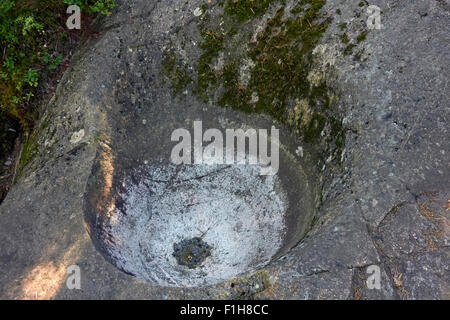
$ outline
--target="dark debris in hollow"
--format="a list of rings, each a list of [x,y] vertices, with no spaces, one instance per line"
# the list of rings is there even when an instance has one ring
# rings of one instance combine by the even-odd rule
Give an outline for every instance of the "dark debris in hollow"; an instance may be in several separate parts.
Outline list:
[[[173,255],[176,259],[178,264],[186,266],[191,269],[193,269],[201,266],[201,265],[207,257],[211,255],[211,247],[199,237],[195,237],[195,238],[184,240],[174,244],[174,251]]]

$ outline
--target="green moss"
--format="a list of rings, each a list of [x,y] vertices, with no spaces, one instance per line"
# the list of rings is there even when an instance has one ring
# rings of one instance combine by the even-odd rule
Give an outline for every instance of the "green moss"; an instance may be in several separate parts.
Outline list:
[[[348,37],[347,33],[345,33],[341,36],[341,40],[344,44],[348,44],[350,41],[349,37]]]
[[[287,103],[290,98],[308,96],[310,87],[307,77],[310,67],[308,58],[321,36],[328,26],[329,20],[316,24],[310,23],[319,17],[318,12],[321,7],[315,1],[313,6],[306,10],[303,17],[284,19],[284,9],[278,10],[274,17],[268,21],[266,29],[259,35],[257,44],[250,48],[248,55],[255,64],[251,72],[251,80],[247,86],[240,85],[237,78],[238,71],[235,64],[229,64],[224,69],[224,81],[225,92],[219,102],[225,106],[231,106],[247,112],[265,112],[281,120],[285,120]],[[251,97],[255,92],[259,98],[256,103],[251,103]]]
[[[327,85],[325,81],[322,81],[318,86],[314,86],[311,90],[309,97],[310,104],[318,109],[323,111],[329,108],[331,102],[328,94],[328,90]]]
[[[334,141],[336,149],[341,153],[343,146],[344,148],[345,140],[345,131],[340,121],[334,117],[330,117],[331,130],[330,139],[329,143]]]
[[[229,32],[228,31],[227,36],[232,37],[236,35],[237,33],[238,35],[238,30],[235,28],[231,28]]]
[[[200,48],[204,50],[198,61],[198,75],[197,82],[198,92],[201,98],[206,101],[208,97],[208,90],[211,85],[215,85],[218,81],[216,73],[212,66],[213,59],[218,57],[219,53],[223,48],[224,44],[224,38],[223,34],[214,31],[205,27],[205,28],[201,30],[201,35],[204,41],[200,44]]]
[[[172,85],[176,92],[180,92],[186,88],[192,81],[192,80],[188,74],[186,68],[179,66],[177,66],[174,73],[172,80]]]
[[[234,106],[232,107],[248,113],[253,111],[253,106],[249,104],[251,97],[251,93],[242,86],[237,85],[239,81],[238,78],[239,71],[235,63],[229,63],[224,68],[222,77],[225,90],[218,102],[220,106]]]
[[[312,117],[312,118],[307,127],[304,131],[304,136],[305,142],[310,143],[316,142],[321,136],[321,134],[327,122],[327,118],[323,115],[319,113],[315,113]]]
[[[31,135],[24,143],[22,149],[21,155],[18,167],[17,176],[17,181],[22,176],[24,168],[30,161],[33,157],[35,153],[38,146],[37,142],[35,140],[34,135]]]
[[[356,47],[356,44],[348,44],[344,50],[345,51],[343,52],[345,56],[346,54],[346,56],[352,53],[354,47]]]
[[[350,43],[350,40],[347,34],[346,33],[341,36],[341,39],[344,44],[348,44],[347,45],[344,50],[343,53],[345,56],[350,55],[353,51],[353,50],[357,45],[366,40],[367,36],[367,31],[362,31],[358,36],[356,40],[356,43]],[[359,57],[362,53],[362,51],[360,55],[359,53]]]
[[[266,12],[269,7],[275,0],[227,0],[225,7],[225,11],[227,14],[235,16],[240,22],[244,22],[262,15]]]
[[[205,3],[201,5],[201,8],[203,13],[207,11],[209,8],[209,4]]]
[[[224,55],[224,66],[219,70],[213,69],[212,64],[224,48],[235,48],[232,38],[245,22],[264,12],[272,1],[261,2],[256,6],[260,9],[249,14],[244,9],[251,5],[250,1],[227,2],[224,13],[238,18],[229,31],[222,34],[215,31],[219,27],[201,25],[201,33],[203,40],[201,47],[203,51],[198,63],[198,92],[204,100],[213,99],[220,93],[217,102],[224,107],[231,107],[247,113],[265,113],[297,129],[308,143],[316,143],[322,140],[321,133],[326,127],[338,141],[334,145],[342,144],[341,132],[332,119],[331,100],[327,83],[323,81],[313,84],[308,80],[310,73],[314,73],[312,61],[313,51],[331,22],[331,18],[320,12],[326,1],[301,0],[291,12],[295,16],[285,17],[284,7],[278,9],[274,16],[267,21],[265,29],[259,33],[255,42],[248,42],[243,53],[228,55]],[[249,82],[241,83],[240,74],[242,62],[251,60]],[[293,111],[292,101],[299,102]],[[239,37],[245,39],[240,32]]]
[[[357,43],[360,43],[366,40],[367,36],[367,31],[362,31],[358,37],[357,38]]]
[[[170,51],[168,51],[164,52],[164,55],[162,63],[163,71],[164,75],[168,76],[171,74],[175,67],[176,61],[176,56],[174,51],[172,50]]]
[[[319,220],[317,216],[314,216],[311,221],[310,228],[310,230],[312,230],[318,221]]]
[[[162,67],[163,73],[169,80],[173,89],[178,93],[182,92],[192,81],[186,69],[186,67],[181,65],[178,61],[174,51],[165,51],[164,56],[162,63]]]
[[[340,9],[337,9],[336,12],[336,14],[341,15],[342,13]]]
[[[291,13],[295,15],[297,15],[303,12],[304,11],[304,7],[299,4],[298,4],[293,8],[291,9]]]
[[[256,272],[256,276],[260,279],[261,279],[265,290],[271,287],[272,285],[270,281],[270,277],[267,271],[263,270],[259,270]]]

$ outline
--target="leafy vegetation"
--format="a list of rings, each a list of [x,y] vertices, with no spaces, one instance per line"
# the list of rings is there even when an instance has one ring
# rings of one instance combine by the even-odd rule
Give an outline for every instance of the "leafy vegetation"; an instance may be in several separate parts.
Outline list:
[[[110,10],[114,8],[116,6],[115,1],[116,0],[63,0],[63,3],[67,5],[78,5],[82,11],[86,11],[90,13],[98,13],[106,15],[110,15]]]
[[[4,117],[9,117],[20,123],[23,131],[30,131],[35,117],[33,106],[33,98],[36,94],[42,79],[58,69],[64,57],[57,45],[61,48],[67,38],[67,30],[65,25],[67,17],[66,10],[68,6],[74,4],[79,5],[82,11],[88,14],[108,14],[114,6],[114,0],[0,0],[0,114]]]

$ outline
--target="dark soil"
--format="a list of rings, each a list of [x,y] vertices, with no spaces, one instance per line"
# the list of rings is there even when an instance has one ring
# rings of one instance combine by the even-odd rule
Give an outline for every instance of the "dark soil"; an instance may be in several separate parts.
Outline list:
[[[211,253],[211,247],[199,237],[198,237],[187,240],[183,240],[175,244],[174,245],[174,251],[173,255],[177,260],[178,264],[187,266],[188,268],[193,269],[199,267],[204,261]]]

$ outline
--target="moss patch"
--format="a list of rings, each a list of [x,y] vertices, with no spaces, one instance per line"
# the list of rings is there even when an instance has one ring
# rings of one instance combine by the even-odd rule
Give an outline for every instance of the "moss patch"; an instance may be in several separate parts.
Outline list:
[[[176,55],[174,51],[165,51],[162,63],[162,67],[163,73],[169,81],[173,89],[178,93],[182,92],[192,81],[187,71],[186,66],[181,64],[177,59]]]
[[[367,36],[367,31],[362,31],[357,38],[357,42],[358,44],[366,40]]]
[[[230,280],[230,289],[231,299],[246,300],[252,300],[258,297],[259,294],[265,291],[272,291],[273,287],[270,281],[270,278],[266,270],[258,270],[253,274],[249,276],[238,277]]]
[[[223,9],[223,13],[217,13],[214,7],[202,5],[203,13],[198,24],[201,40],[199,46],[201,52],[196,65],[197,69],[196,92],[203,101],[215,103],[249,113],[264,113],[289,126],[296,132],[302,135],[305,142],[314,145],[320,159],[325,160],[331,153],[335,159],[339,159],[345,142],[345,131],[340,120],[336,118],[333,108],[333,95],[322,75],[315,67],[313,52],[333,19],[322,10],[327,0],[299,0],[289,12],[285,12],[285,1],[268,0],[264,1],[236,0],[218,2]],[[189,83],[179,68],[180,64],[174,52],[167,52],[163,61],[163,72],[171,80],[173,88],[181,88]],[[355,45],[345,33],[341,40],[348,45],[349,54]],[[275,12],[266,21],[262,21],[262,16],[268,12],[269,8]],[[339,26],[343,32],[348,26],[344,23]],[[263,26],[258,28],[256,35],[254,25]]]
[[[348,55],[352,53],[354,48],[356,47],[356,44],[348,44],[345,48],[343,54],[347,56]]]
[[[225,52],[223,66],[219,71],[213,65],[220,53],[227,48],[234,48],[228,44],[238,31],[244,30],[243,24],[264,14],[270,6],[285,2],[267,1],[226,1],[223,19],[230,15],[235,21],[229,31],[216,32],[219,28],[211,23],[201,23],[200,28],[203,41],[200,46],[204,50],[198,62],[198,92],[203,101],[212,100],[224,107],[231,107],[249,113],[265,113],[293,127],[304,136],[305,142],[316,143],[321,137],[321,133],[326,128],[338,137],[342,134],[337,132],[339,128],[331,116],[329,90],[325,81],[321,81],[318,85],[314,85],[308,80],[308,76],[313,69],[312,52],[331,22],[331,18],[321,12],[326,0],[300,0],[288,15],[282,5],[272,17],[268,19],[265,28],[256,36],[256,42],[248,41],[242,56],[231,55],[230,59]],[[251,61],[249,81],[243,82],[241,76],[243,61]],[[294,101],[299,102],[293,106]]]
[[[356,43],[355,44],[354,40],[352,44],[347,34],[345,32],[342,36],[341,34],[341,39],[344,44],[346,44],[346,46],[344,49],[343,54],[346,56],[351,54],[352,52],[353,54],[353,49],[359,44],[366,40],[368,32],[365,30],[358,35],[356,39]],[[363,53],[361,52],[357,53],[359,54],[359,55]]]
[[[348,44],[350,41],[349,37],[348,37],[347,33],[343,33],[345,34],[341,35],[341,39],[344,44]]]
[[[33,157],[35,155],[38,145],[35,139],[35,137],[33,134],[24,142],[19,162],[16,181],[18,181],[22,175],[23,174],[23,170]]]
[[[270,5],[276,1],[272,0],[227,0],[225,7],[225,12],[230,15],[235,16],[239,21],[244,22],[262,15],[266,12]]]
[[[224,44],[224,35],[220,33],[207,28],[201,29],[201,35],[204,41],[200,44],[200,48],[204,51],[203,52],[198,61],[198,78],[197,82],[198,92],[200,96],[203,100],[207,100],[208,94],[208,90],[212,85],[216,85],[218,82],[218,80],[214,70],[211,64],[212,64],[213,59],[218,57],[219,53],[223,48]]]

